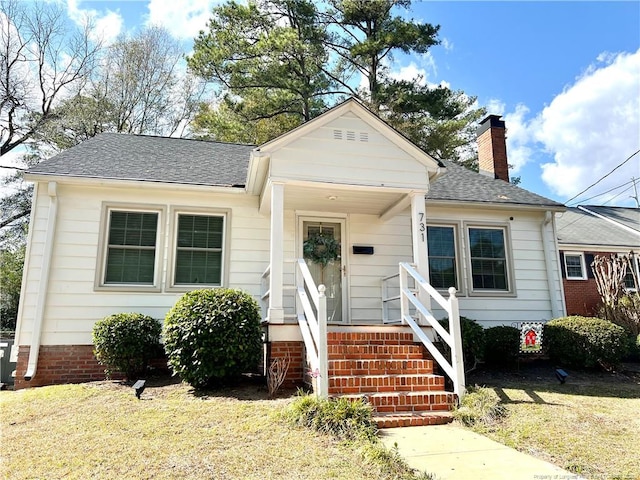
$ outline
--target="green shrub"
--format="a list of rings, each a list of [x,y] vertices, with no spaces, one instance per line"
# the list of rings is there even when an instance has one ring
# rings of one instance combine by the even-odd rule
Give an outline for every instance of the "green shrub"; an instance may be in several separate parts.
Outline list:
[[[94,355],[100,364],[107,366],[106,373],[110,373],[114,371],[125,373],[127,379],[132,380],[146,369],[150,360],[159,356],[162,350],[160,342],[161,324],[156,319],[139,313],[121,313],[108,316],[96,322],[93,328]]]
[[[520,332],[517,328],[509,326],[498,326],[485,329],[485,340],[484,359],[487,364],[498,366],[508,366],[512,364],[516,361],[519,354]]]
[[[467,371],[473,369],[482,358],[484,351],[485,336],[483,327],[474,320],[461,316],[460,321],[462,336],[462,343],[464,364]],[[450,358],[451,353],[450,349],[446,343],[441,342],[438,346],[445,358]],[[447,317],[438,322],[449,332],[449,322]]]
[[[485,387],[473,386],[475,387],[468,387],[466,395],[462,399],[458,407],[454,409],[453,414],[454,418],[467,426],[477,426],[479,425],[488,426],[493,424],[505,415],[505,410],[504,406],[500,404],[500,399],[494,391]]]
[[[570,316],[549,321],[544,327],[544,340],[549,357],[559,365],[586,368],[601,366],[607,368],[617,365],[625,355],[628,344],[625,331],[622,327],[614,324],[609,321],[590,317]]]
[[[637,337],[632,335],[627,335],[627,343],[626,356],[622,358],[625,361],[632,362],[636,362],[640,361],[640,333]]]
[[[285,412],[285,416],[292,424],[313,429],[319,432],[330,434],[342,440],[372,439],[376,437],[377,427],[372,417],[373,410],[371,406],[362,400],[350,400],[345,398],[327,399],[321,399],[314,395],[298,396]]]
[[[164,342],[169,364],[175,374],[180,375],[182,379],[197,388],[229,381],[243,373],[255,370],[261,357],[262,349],[262,332],[258,305],[250,295],[239,290],[227,289],[203,289],[185,293],[166,315],[164,327]]]

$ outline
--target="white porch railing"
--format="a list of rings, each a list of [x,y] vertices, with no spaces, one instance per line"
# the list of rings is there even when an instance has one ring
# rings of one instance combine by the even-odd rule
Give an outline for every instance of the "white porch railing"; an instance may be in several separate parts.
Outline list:
[[[399,264],[400,301],[401,319],[402,323],[409,325],[416,336],[424,345],[453,383],[455,394],[461,399],[465,392],[465,377],[463,359],[460,320],[458,300],[456,296],[456,291],[454,287],[449,288],[449,300],[445,299],[440,293],[423,278],[411,264],[403,262]],[[451,361],[447,360],[437,348],[411,315],[410,305],[414,307],[418,319],[422,319],[435,330],[438,335],[449,347],[451,351]],[[447,313],[449,320],[449,332],[445,330],[419,299],[421,291],[426,293],[438,303]],[[410,277],[414,281],[417,293],[408,287]]]
[[[319,285],[317,288],[306,263],[303,259],[297,259],[296,266],[297,302],[296,310],[298,323],[300,327],[311,369],[311,374],[315,382],[314,389],[317,395],[322,398],[328,398],[328,359],[327,336],[327,304],[324,285]]]

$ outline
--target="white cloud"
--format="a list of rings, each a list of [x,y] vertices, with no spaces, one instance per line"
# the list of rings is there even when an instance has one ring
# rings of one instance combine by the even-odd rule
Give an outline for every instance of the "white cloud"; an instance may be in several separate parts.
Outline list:
[[[221,3],[221,0],[182,0],[178,1],[162,0],[150,0],[148,5],[149,15],[147,22],[148,25],[159,25],[165,27],[174,38],[184,40],[196,38],[200,30],[205,30],[207,22],[210,18],[212,9],[214,5]]]
[[[390,72],[390,77],[396,80],[412,81],[413,80],[418,79],[418,85],[426,85],[426,78],[427,74],[425,69],[417,66],[415,62],[411,62],[409,65],[401,67],[400,69]]]
[[[505,111],[506,107],[505,103],[498,99],[490,99],[487,104],[486,107],[488,114],[503,115]]]
[[[454,44],[450,40],[445,37],[445,38],[442,39],[440,44],[447,52],[455,50],[454,49]]]
[[[66,0],[67,8],[67,13],[70,19],[79,26],[84,26],[88,19],[93,23],[94,27],[91,31],[91,36],[94,41],[101,41],[108,45],[114,41],[122,31],[124,23],[123,18],[119,12],[107,9],[103,11],[99,11],[95,9],[81,8],[81,0]]]
[[[518,104],[514,112],[504,114],[504,118],[507,130],[507,147],[509,164],[512,165],[512,172],[517,173],[521,170],[523,166],[531,160],[532,156],[532,149],[529,145],[533,139],[532,135],[531,124],[525,118],[529,112],[529,108],[526,105]]]
[[[640,50],[634,53],[623,53],[613,56],[607,53],[601,54],[598,59],[607,63],[592,66],[570,86],[557,96],[541,113],[536,120],[535,137],[553,157],[553,162],[542,165],[542,179],[555,193],[568,198],[573,196],[606,174],[640,148],[640,67]],[[640,161],[637,155],[614,174],[599,184],[597,188],[588,191],[584,196],[589,196],[607,190],[623,183],[640,174]]]

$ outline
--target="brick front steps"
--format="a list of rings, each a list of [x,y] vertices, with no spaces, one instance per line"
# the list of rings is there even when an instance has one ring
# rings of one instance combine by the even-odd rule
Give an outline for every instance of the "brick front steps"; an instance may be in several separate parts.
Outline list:
[[[455,401],[455,394],[444,391],[444,377],[433,374],[433,363],[422,346],[414,343],[412,333],[391,332],[387,333],[377,332],[368,333],[356,332],[329,332],[328,337],[329,369],[329,395],[333,397],[343,397],[352,399],[365,398],[373,407],[375,411],[374,416],[379,428],[441,424],[450,422],[452,418],[450,411]]]

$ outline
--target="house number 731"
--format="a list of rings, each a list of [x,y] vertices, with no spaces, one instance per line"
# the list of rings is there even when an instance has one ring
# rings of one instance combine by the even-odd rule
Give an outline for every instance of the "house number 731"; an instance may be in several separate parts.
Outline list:
[[[418,223],[421,241],[425,243],[425,238],[426,226],[424,220],[425,215],[424,212],[419,212],[418,215],[419,220]]]

